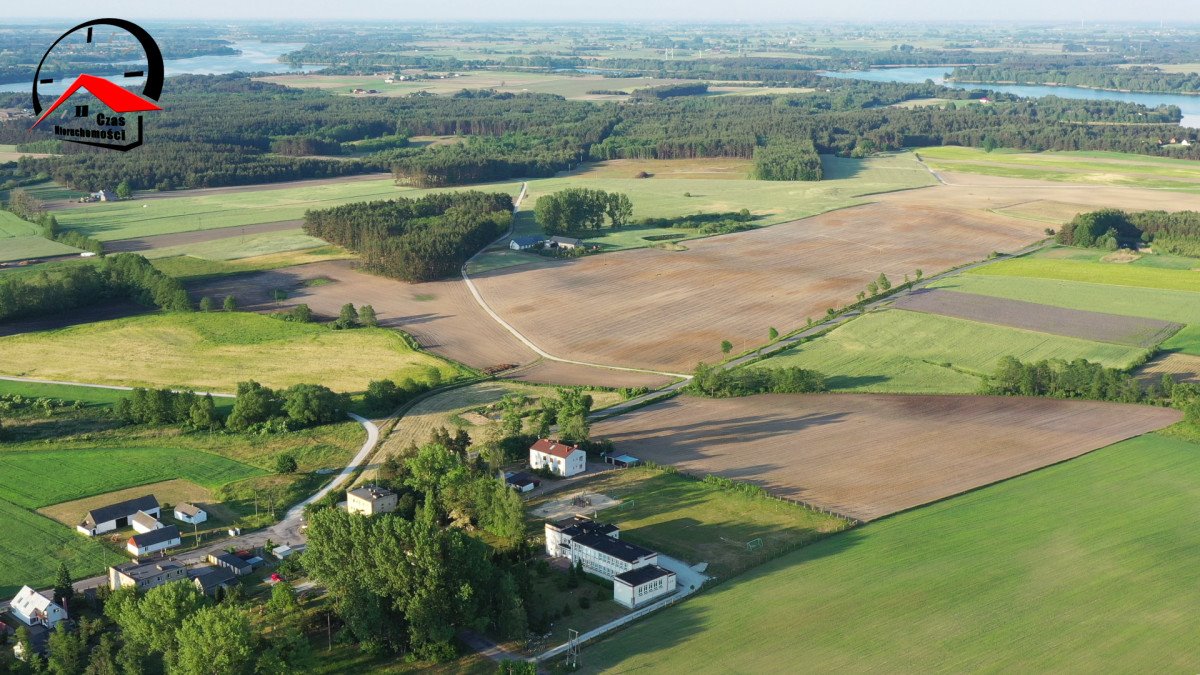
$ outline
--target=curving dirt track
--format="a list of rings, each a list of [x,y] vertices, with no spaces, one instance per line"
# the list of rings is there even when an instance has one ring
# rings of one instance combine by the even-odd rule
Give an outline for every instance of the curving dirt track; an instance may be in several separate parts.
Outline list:
[[[716,474],[761,485],[776,494],[805,501],[860,520],[872,520],[1056,463],[1178,421],[1182,414],[1171,409],[1100,402],[1006,397],[818,394],[814,395],[766,395],[722,400],[680,397],[594,424],[592,438],[610,438],[621,452],[697,474]]]

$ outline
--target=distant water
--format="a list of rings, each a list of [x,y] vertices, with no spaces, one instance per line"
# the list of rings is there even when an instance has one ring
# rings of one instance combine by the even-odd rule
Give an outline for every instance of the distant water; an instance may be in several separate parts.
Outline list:
[[[951,69],[946,67],[907,67],[903,68],[884,68],[861,71],[826,72],[829,77],[885,82],[920,83],[930,80],[937,84],[959,89],[985,89],[1012,94],[1023,97],[1039,97],[1052,95],[1065,98],[1096,100],[1115,100],[1132,102],[1154,107],[1165,104],[1178,106],[1183,113],[1182,126],[1200,128],[1200,95],[1114,92],[1067,86],[974,84],[969,83],[945,82],[944,77]]]
[[[304,43],[266,43],[255,41],[231,42],[231,47],[242,52],[236,55],[211,55],[180,59],[164,60],[164,72],[167,77],[185,74],[199,74],[210,75],[237,72],[269,72],[274,73],[303,72],[305,68],[295,68],[276,59],[283,54],[303,48]],[[30,82],[0,84],[0,92],[29,92],[33,75],[31,71]],[[39,95],[56,95],[61,93],[69,83],[57,82],[39,86]],[[122,79],[121,85],[139,86],[144,80],[136,78]]]

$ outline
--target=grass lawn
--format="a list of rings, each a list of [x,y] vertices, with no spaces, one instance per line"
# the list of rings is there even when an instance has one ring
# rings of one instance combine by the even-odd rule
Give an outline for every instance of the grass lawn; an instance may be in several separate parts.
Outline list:
[[[39,588],[52,585],[60,562],[65,562],[75,578],[83,578],[103,573],[107,566],[125,561],[127,557],[110,551],[98,541],[83,536],[46,517],[22,508],[4,500],[0,500],[0,572],[0,596],[9,599],[23,584]]]
[[[186,192],[147,199],[134,198],[127,201],[90,204],[56,211],[55,215],[64,228],[77,230],[97,240],[108,241],[187,231],[213,229],[261,223],[302,219],[305,210],[326,208],[353,202],[400,198],[413,198],[441,190],[426,190],[396,186],[391,178],[365,177],[360,180],[292,187],[266,186],[262,188],[190,195]],[[505,192],[515,196],[520,190],[519,183],[508,182],[484,185],[471,185],[468,189]]]
[[[1035,257],[1005,260],[972,270],[967,275],[984,274],[990,276],[1026,277],[1156,289],[1200,292],[1200,273],[1189,270],[1163,268],[1147,265],[1105,263],[1087,260],[1059,259]]]
[[[1200,294],[1189,291],[1167,290],[1128,286],[1116,286],[1099,283],[1013,276],[993,276],[980,273],[968,273],[935,282],[932,287],[968,293],[1019,300],[1067,308],[1188,323],[1200,323]],[[981,269],[990,270],[993,265]]]
[[[841,391],[894,393],[972,393],[979,390],[982,376],[993,373],[1001,356],[1012,356],[1026,362],[1057,358],[1068,360],[1082,358],[1111,367],[1127,368],[1145,353],[1144,349],[1058,336],[947,317],[892,309],[867,314],[853,320],[825,336],[793,348],[752,366],[760,368],[797,366],[817,370],[830,377],[829,388]]]
[[[981,149],[953,146],[920,148],[917,152],[933,169],[1008,177],[1102,185],[1177,189],[1185,191],[1200,191],[1200,185],[1193,161],[1113,152],[1054,152],[1032,153],[1012,151],[995,151],[989,153]]]
[[[30,448],[21,448],[0,452],[0,498],[26,508],[37,508],[144,484],[181,477],[209,488],[215,488],[231,482],[264,474],[261,469],[213,454],[175,448],[136,448],[114,447],[86,448],[70,447],[41,449],[45,444]]]
[[[18,395],[28,398],[44,398],[61,399],[68,402],[79,401],[92,406],[110,406],[129,395],[126,391],[93,387],[51,384],[31,383],[7,380],[0,380],[0,394]]]
[[[253,379],[271,387],[284,387],[299,383],[320,383],[339,391],[364,391],[369,380],[383,378],[429,380],[435,371],[445,381],[463,374],[457,366],[426,353],[413,350],[398,333],[385,329],[362,328],[340,332],[324,325],[291,323],[257,314],[216,312],[144,315],[42,332],[0,338],[0,374],[59,380],[118,385],[192,387],[202,391],[233,393],[238,382]],[[64,354],[80,355],[76,358],[63,358]],[[105,355],[98,358],[83,355]]]
[[[631,469],[606,473],[579,487],[623,500],[623,505],[599,512],[596,519],[620,525],[622,538],[690,563],[709,562],[709,575],[728,577],[781,552],[846,528],[846,521],[810,509],[777,500],[743,494],[655,468],[637,467]],[[763,548],[755,552],[747,551],[746,543],[757,538],[763,539]]]
[[[1200,658],[1190,639],[1200,628],[1194,608],[1200,601],[1200,571],[1193,562],[1200,553],[1200,535],[1190,517],[1200,496],[1200,445],[1152,434],[1102,449],[1086,456],[825,539],[662,612],[582,652],[585,670],[627,672],[769,672],[802,669],[817,672],[1088,672],[1195,671]]]

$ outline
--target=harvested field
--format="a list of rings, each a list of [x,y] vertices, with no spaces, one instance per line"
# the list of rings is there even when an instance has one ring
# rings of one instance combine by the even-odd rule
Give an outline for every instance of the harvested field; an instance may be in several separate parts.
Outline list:
[[[1175,353],[1168,353],[1150,361],[1137,371],[1137,375],[1144,383],[1159,382],[1164,374],[1169,374],[1178,382],[1200,384],[1200,356]]]
[[[1147,348],[1155,346],[1181,329],[1182,324],[1158,320],[1061,308],[1034,303],[934,289],[916,291],[897,300],[893,306],[897,308],[1083,339]]]
[[[618,388],[625,387],[646,387],[654,390],[677,380],[668,376],[640,372],[619,370],[578,365],[542,359],[528,366],[500,374],[500,378],[530,382],[574,386],[599,385]]]
[[[842,210],[758,230],[689,242],[685,253],[646,249],[557,262],[543,267],[498,269],[473,277],[482,294],[493,309],[541,348],[559,357],[686,373],[700,360],[721,360],[720,341],[729,339],[738,351],[764,342],[770,325],[784,332],[803,325],[806,317],[821,317],[828,307],[843,305],[882,272],[899,281],[919,268],[931,272],[986,257],[992,251],[1017,249],[1041,237],[1039,224],[986,213],[895,205],[891,200]]]
[[[1178,410],[1107,403],[1009,397],[845,395],[764,395],[720,400],[680,397],[593,425],[592,437],[611,439],[620,451],[696,474],[713,473],[758,484],[779,495],[800,500],[861,520],[872,520],[1056,463],[1179,421]]]

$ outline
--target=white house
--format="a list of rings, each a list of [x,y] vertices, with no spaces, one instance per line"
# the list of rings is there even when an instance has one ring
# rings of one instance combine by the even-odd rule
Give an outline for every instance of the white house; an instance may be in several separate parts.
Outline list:
[[[78,531],[88,536],[94,536],[102,533],[129,527],[131,518],[140,511],[156,518],[160,517],[161,511],[157,500],[152,494],[105,506],[88,512],[81,524],[76,527]]]
[[[657,565],[648,565],[613,576],[614,590],[614,601],[630,609],[636,609],[652,601],[675,592],[677,583],[676,574]]]
[[[530,448],[530,457],[529,462],[532,469],[545,469],[554,474],[564,477],[569,477],[584,472],[586,468],[586,452],[576,446],[567,445],[548,439],[539,439]]]
[[[126,548],[131,555],[139,557],[181,545],[180,533],[177,526],[171,525],[147,532],[136,534],[129,539]]]
[[[619,540],[619,528],[612,524],[599,523],[587,517],[577,515],[572,517],[554,522],[546,522],[544,528],[546,552],[551,557],[560,557],[567,556],[573,538],[591,533],[601,534]]]
[[[377,486],[370,485],[347,491],[347,512],[369,516],[382,513],[389,513],[396,510],[398,503],[398,495],[390,490]]]
[[[135,531],[139,533],[146,533],[164,527],[162,523],[155,517],[143,511],[139,511],[130,518],[130,523]]]
[[[203,509],[193,504],[187,503],[180,503],[175,506],[173,515],[176,520],[190,524],[198,524],[206,521],[208,516],[207,512]]]
[[[11,601],[9,611],[16,618],[29,626],[44,626],[51,628],[68,617],[66,610],[48,598],[38,593],[28,586],[24,586]]]
[[[544,243],[545,239],[535,236],[526,236],[524,237],[515,237],[509,241],[509,248],[513,250],[523,251],[532,249],[539,245]]]

